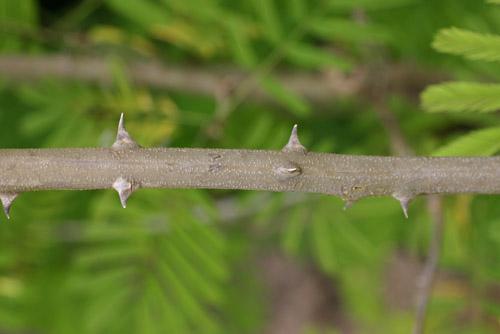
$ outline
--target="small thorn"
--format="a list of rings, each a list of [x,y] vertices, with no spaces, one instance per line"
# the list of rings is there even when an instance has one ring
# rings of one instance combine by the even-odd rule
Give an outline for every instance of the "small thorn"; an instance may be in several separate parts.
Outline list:
[[[112,148],[117,149],[121,149],[126,148],[130,149],[134,148],[138,148],[139,146],[132,138],[128,132],[126,130],[124,124],[124,115],[122,112],[121,114],[118,127],[116,139],[112,146]]]
[[[6,215],[7,219],[10,219],[10,209],[13,202],[18,195],[17,193],[4,193],[0,194],[0,199],[2,203],[5,215]]]
[[[304,153],[304,155],[307,151],[305,147],[300,143],[297,132],[297,124],[295,124],[292,129],[290,137],[288,142],[284,148],[281,150],[284,152],[293,152]]]
[[[127,201],[133,191],[131,183],[125,179],[121,177],[119,177],[113,184],[112,186],[118,193],[122,207],[126,208]]]
[[[397,194],[393,194],[393,197],[400,202],[401,207],[403,211],[405,218],[407,218],[409,217],[408,213],[408,209],[410,201],[412,200],[413,196]]]
[[[401,200],[400,202],[405,218],[409,219],[408,218],[408,209],[409,201],[407,200],[408,201]]]

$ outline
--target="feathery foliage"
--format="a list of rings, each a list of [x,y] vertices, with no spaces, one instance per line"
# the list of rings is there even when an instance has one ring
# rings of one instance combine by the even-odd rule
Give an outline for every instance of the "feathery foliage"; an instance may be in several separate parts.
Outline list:
[[[433,112],[497,112],[500,108],[500,84],[493,83],[449,82],[430,86],[422,93],[421,97],[423,109]],[[439,51],[463,56],[468,59],[480,61],[500,61],[500,35],[478,33],[458,28],[448,28],[440,31],[435,37],[433,47]],[[434,155],[442,156],[453,155],[492,155],[498,152],[500,148],[500,131],[498,127],[494,127],[475,131],[458,138],[434,152]]]
[[[393,89],[378,70],[389,69],[422,68],[424,81],[433,79],[438,70],[473,81],[478,75],[450,57],[446,60],[429,50],[429,41],[441,26],[465,26],[473,30],[499,31],[500,14],[476,0],[336,0],[318,1],[296,0],[140,0],[22,1],[0,0],[0,57],[20,53],[34,56],[66,53],[72,56],[90,55],[107,60],[113,69],[111,84],[106,85],[47,77],[38,82],[19,83],[0,72],[0,144],[1,148],[54,147],[109,147],[114,141],[116,122],[121,111],[127,113],[127,128],[142,146],[282,149],[293,123],[299,123],[302,143],[313,151],[349,154],[391,154],[389,140],[372,105],[386,100],[416,152],[427,155],[444,142],[450,142],[437,155],[484,155],[498,153],[500,120],[492,113],[420,114],[412,98],[422,78],[403,78],[410,88]],[[410,204],[410,224],[406,224],[396,201],[382,197],[361,200],[346,211],[338,198],[312,195],[230,191],[140,190],[133,194],[126,210],[121,209],[116,193],[109,191],[22,193],[13,207],[10,224],[0,217],[0,332],[19,333],[261,333],[285,326],[282,319],[294,320],[294,330],[313,333],[338,332],[410,333],[415,282],[428,246],[430,221],[422,199]],[[498,333],[499,301],[495,294],[500,280],[500,230],[498,197],[459,196],[446,199],[446,230],[439,276],[429,309],[428,333]],[[188,90],[165,90],[132,83],[123,64],[138,59],[145,62],[165,62],[167,66],[220,71],[221,95],[216,97],[201,96]],[[423,107],[435,111],[497,111],[500,103],[497,85],[459,82],[429,88],[423,95]],[[277,78],[284,71],[295,81],[303,75],[318,77],[330,85],[345,76],[355,81],[359,74],[369,73],[369,81],[355,83],[378,89],[316,105],[285,87]],[[437,35],[435,48],[475,60],[498,60],[496,37],[453,28]],[[247,98],[255,81],[274,102],[267,105]],[[296,266],[295,271],[281,264],[266,266],[265,259],[279,251]],[[242,82],[225,82],[227,68],[249,73]],[[313,279],[293,276],[296,270],[313,274]],[[491,66],[491,78],[499,77],[498,69]],[[313,287],[318,275],[323,284]]]
[[[432,45],[436,50],[457,55],[461,55],[469,59],[473,60],[496,61],[500,61],[500,36],[491,34],[479,33],[457,28],[448,28],[440,31],[435,38]]]
[[[500,151],[500,127],[493,127],[474,131],[466,135],[462,136],[437,150],[433,154],[437,156],[490,156]]]
[[[486,84],[467,82],[451,82],[443,84],[434,85],[426,89],[422,94],[422,104],[424,108],[432,112],[494,112],[500,109],[500,84]]]

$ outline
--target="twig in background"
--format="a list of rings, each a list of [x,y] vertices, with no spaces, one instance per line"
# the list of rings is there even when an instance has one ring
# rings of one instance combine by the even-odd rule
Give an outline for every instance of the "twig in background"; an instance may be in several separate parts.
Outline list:
[[[431,236],[431,242],[429,247],[428,258],[425,264],[425,266],[417,282],[417,295],[416,305],[417,303],[415,322],[413,330],[413,334],[420,334],[424,333],[428,305],[432,294],[432,290],[437,273],[439,260],[441,252],[444,227],[444,223],[442,203],[442,199],[438,196],[429,196],[428,205],[429,212],[433,222]]]
[[[423,87],[441,80],[443,76],[422,71],[412,66],[391,63],[389,67],[380,67],[377,72],[361,67],[347,75],[334,69],[323,72],[280,72],[275,75],[280,84],[293,93],[316,104],[322,104],[339,98],[356,96],[362,98],[383,78],[390,83],[389,92],[402,94],[415,99]],[[31,82],[48,77],[109,85],[113,83],[112,66],[104,56],[77,56],[61,53],[59,54],[30,56],[17,54],[13,55],[0,55],[0,76],[8,81]],[[246,73],[230,67],[221,68],[183,67],[179,65],[170,65],[151,60],[147,62],[139,61],[124,62],[128,77],[135,84],[161,89],[175,90],[217,97],[221,84],[234,87],[249,76]],[[248,96],[253,102],[273,102],[272,98],[259,86],[253,86]]]

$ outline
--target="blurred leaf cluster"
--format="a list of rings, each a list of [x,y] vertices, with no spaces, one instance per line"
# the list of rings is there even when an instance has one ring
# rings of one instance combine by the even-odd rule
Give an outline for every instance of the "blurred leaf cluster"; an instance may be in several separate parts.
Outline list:
[[[500,84],[489,82],[478,83],[474,82],[456,81],[430,86],[422,95],[422,103],[424,108],[432,112],[470,112],[489,113],[496,112],[500,107]],[[463,56],[467,59],[476,61],[499,62],[500,35],[476,32],[457,28],[447,28],[440,31],[436,36],[433,43],[434,48],[442,52]],[[500,151],[500,127],[490,127],[488,128],[474,131],[453,141],[435,152],[436,155],[492,155]]]
[[[93,55],[105,60],[113,70],[111,86],[48,77],[36,82],[18,83],[0,73],[0,144],[1,148],[110,146],[120,112],[126,112],[128,130],[142,146],[203,147],[279,149],[285,144],[292,124],[300,123],[301,140],[311,151],[379,155],[393,154],[375,105],[361,96],[338,99],[319,105],[288,90],[279,79],[279,73],[354,74],[358,68],[389,68],[395,63],[423,69],[430,76],[437,71],[455,80],[429,87],[422,96],[422,106],[405,96],[386,90],[384,98],[413,150],[422,155],[493,155],[500,150],[499,88],[500,68],[500,7],[474,0],[88,0],[70,1],[0,0],[0,56],[18,54],[35,56],[52,54]],[[413,304],[395,287],[415,291],[405,275],[393,277],[394,262],[403,261],[413,270],[420,269],[427,252],[431,222],[421,198],[410,205],[410,222],[405,222],[397,202],[387,198],[366,198],[344,212],[340,199],[318,195],[202,190],[141,190],[133,195],[126,210],[122,209],[114,191],[25,193],[13,205],[11,222],[0,221],[0,332],[71,333],[262,333],[272,319],[272,297],[257,262],[269,252],[279,251],[300,264],[318,269],[338,295],[325,321],[306,323],[307,333],[343,333],[335,315],[342,311],[348,318],[355,333],[408,333],[413,323]],[[496,333],[500,328],[500,201],[498,196],[451,196],[445,199],[446,228],[439,277],[429,309],[428,333]],[[134,84],[127,75],[126,61],[133,59],[194,68],[234,68],[249,74],[228,97],[206,97],[186,90],[168,91]],[[249,98],[254,81],[272,97],[273,103],[262,103]]]

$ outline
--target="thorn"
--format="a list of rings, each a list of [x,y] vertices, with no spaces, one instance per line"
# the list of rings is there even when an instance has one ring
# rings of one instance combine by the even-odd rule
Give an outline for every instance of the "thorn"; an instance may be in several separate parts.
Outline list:
[[[131,149],[140,147],[132,138],[128,132],[126,130],[124,124],[124,115],[122,112],[121,114],[118,127],[116,139],[112,146],[112,148],[117,149],[125,149],[123,148]]]
[[[408,217],[408,210],[409,200],[400,200],[401,207],[403,211],[404,216],[408,219],[409,215]]]
[[[118,193],[122,207],[126,208],[127,201],[133,191],[131,183],[125,179],[121,177],[118,177],[112,186]]]
[[[13,202],[18,195],[17,193],[4,193],[0,194],[0,199],[2,203],[5,215],[6,215],[7,219],[10,219],[10,209]]]
[[[397,194],[393,194],[393,197],[400,202],[401,207],[403,211],[404,216],[408,219],[409,215],[408,214],[408,210],[409,204],[413,197],[412,196]]]
[[[297,132],[297,124],[295,124],[292,129],[290,137],[288,142],[284,148],[281,150],[284,152],[296,152],[305,154],[307,151],[305,147],[300,143]]]

